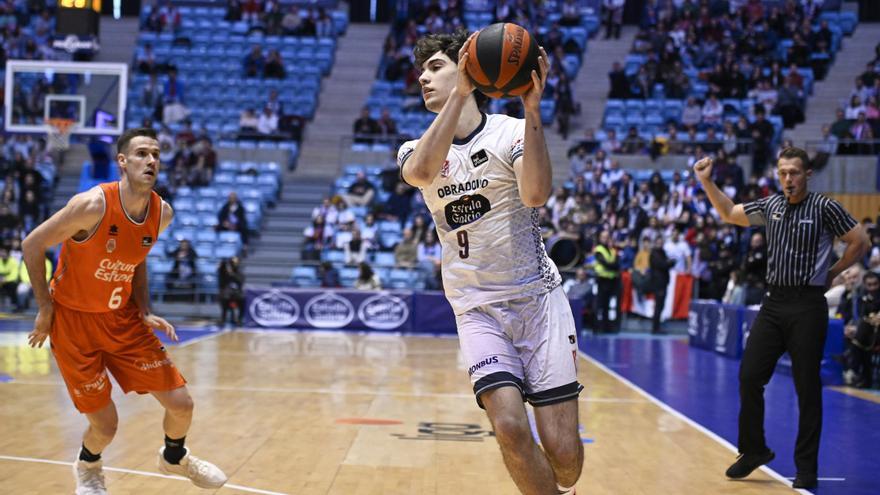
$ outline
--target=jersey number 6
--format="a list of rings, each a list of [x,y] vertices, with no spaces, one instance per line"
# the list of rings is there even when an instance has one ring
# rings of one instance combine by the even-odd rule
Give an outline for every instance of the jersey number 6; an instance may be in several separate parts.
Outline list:
[[[121,292],[123,289],[123,287],[116,287],[112,292],[107,306],[111,309],[117,309],[121,306],[122,300]]]
[[[458,244],[460,248],[459,253],[460,258],[465,259],[469,257],[469,241],[467,231],[459,231],[457,234],[457,238]]]

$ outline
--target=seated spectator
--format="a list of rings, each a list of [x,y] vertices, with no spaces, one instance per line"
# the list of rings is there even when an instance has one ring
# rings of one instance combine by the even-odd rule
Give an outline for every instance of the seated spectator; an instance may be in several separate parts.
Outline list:
[[[302,20],[299,14],[299,6],[295,4],[290,5],[281,22],[281,27],[285,35],[298,35],[302,26]]]
[[[748,97],[756,102],[755,108],[760,104],[766,112],[775,107],[778,99],[778,93],[776,89],[771,86],[769,81],[765,79],[761,79],[758,83],[758,85],[748,93]],[[756,109],[753,113],[757,114]]]
[[[303,233],[304,239],[302,258],[303,260],[316,261],[320,260],[320,255],[324,248],[332,245],[332,241],[335,231],[332,225],[326,222],[324,216],[320,215],[313,217],[312,224],[305,228]]]
[[[254,45],[251,50],[251,52],[243,59],[243,69],[245,77],[257,77],[264,73],[264,67],[266,64],[266,60],[262,53],[262,48],[258,45]]]
[[[880,105],[878,105],[878,99],[880,99],[880,95],[876,96],[872,96],[867,99],[865,107],[866,107],[865,113],[868,120],[876,123],[880,117]]]
[[[286,78],[286,73],[280,53],[278,50],[272,49],[269,53],[268,57],[266,58],[262,73],[264,78],[271,79],[282,79]]]
[[[151,43],[145,43],[143,49],[139,51],[135,64],[139,72],[149,74],[155,73],[157,69],[157,63],[154,51]]]
[[[619,40],[623,21],[623,15],[625,0],[602,0],[602,11],[606,30],[605,33],[605,39],[610,39],[613,35],[615,39]]]
[[[319,265],[318,274],[320,281],[321,287],[326,288],[337,288],[341,286],[338,270],[329,262],[325,261]]]
[[[407,186],[404,182],[400,181],[395,184],[394,190],[386,201],[383,214],[383,218],[390,221],[396,221],[402,224],[408,219],[412,208],[411,204],[412,202],[413,190]]]
[[[591,294],[593,284],[592,284],[588,278],[586,269],[579,267],[576,272],[575,277],[567,279],[563,284],[562,288],[570,300],[585,300],[588,294]]]
[[[621,150],[621,142],[618,140],[615,129],[609,129],[606,134],[606,138],[601,144],[601,148],[606,154],[619,153]]]
[[[236,22],[242,20],[243,10],[240,0],[228,0],[226,13],[223,19],[230,22]]]
[[[238,200],[236,192],[230,192],[227,201],[218,213],[218,224],[216,228],[217,231],[230,231],[239,232],[243,244],[248,245],[248,227],[243,204]]]
[[[831,125],[830,129],[831,133],[839,139],[849,139],[851,136],[850,129],[852,122],[846,118],[844,110],[841,108],[836,109],[836,119]]]
[[[180,243],[176,250],[171,253],[174,263],[171,270],[168,274],[166,280],[166,287],[173,296],[177,296],[185,300],[191,300],[196,289],[197,283],[196,259],[198,254],[193,250],[189,240],[183,239]]]
[[[403,230],[403,236],[401,241],[394,247],[395,265],[399,267],[415,267],[418,260],[418,253],[419,241],[414,235],[412,229],[407,228]]]
[[[362,239],[360,230],[355,227],[351,232],[351,237],[348,241],[343,243],[344,258],[347,265],[356,264],[360,263],[366,260],[367,254],[368,243]]]
[[[858,95],[854,95],[850,98],[850,102],[845,111],[845,118],[849,120],[856,120],[860,113],[865,113],[865,107],[862,102]]]
[[[318,37],[332,37],[335,33],[332,19],[324,7],[319,7],[317,15],[314,22],[315,26],[315,35]]]
[[[266,33],[268,35],[277,36],[283,34],[283,30],[281,25],[284,15],[281,9],[281,4],[277,1],[270,2],[267,2],[265,9],[264,22]]]
[[[365,262],[359,262],[359,273],[353,287],[358,290],[381,290],[382,286],[381,282],[377,274],[373,270],[369,264]]]
[[[179,122],[187,118],[190,113],[189,109],[185,105],[185,84],[177,78],[177,71],[171,68],[168,73],[168,78],[165,84],[164,94],[162,122],[167,125]]]
[[[182,19],[179,9],[171,2],[169,1],[162,6],[160,10],[160,21],[163,30],[169,30],[176,33],[180,27]]]
[[[871,125],[866,118],[865,112],[859,113],[856,121],[849,130],[855,141],[873,141],[874,137],[873,130]],[[874,145],[870,143],[856,143],[857,154],[873,154]]]
[[[380,118],[377,122],[379,133],[383,137],[382,141],[390,144],[394,144],[394,140],[398,133],[397,123],[391,116],[390,112],[387,108],[383,108],[381,114]]]
[[[256,129],[259,134],[266,136],[276,134],[278,131],[278,115],[272,111],[271,107],[265,106],[258,119]]]
[[[436,290],[440,288],[440,285],[438,277],[442,258],[441,253],[441,246],[437,241],[435,231],[433,229],[425,231],[424,241],[420,242],[417,249],[417,260],[421,271],[426,283],[426,288],[430,290]]]
[[[721,103],[715,94],[711,94],[702,107],[701,114],[703,124],[714,127],[715,126],[719,126],[723,117],[724,109]]]
[[[573,179],[577,177],[583,177],[583,176],[587,170],[587,163],[592,163],[592,160],[588,157],[586,147],[578,145],[569,151],[570,169],[570,177]]]
[[[636,154],[640,153],[645,149],[646,143],[644,139],[640,136],[636,127],[635,126],[631,126],[628,131],[627,135],[621,145],[620,152],[624,154]]]
[[[257,132],[257,128],[259,123],[259,119],[256,114],[253,108],[247,108],[240,114],[239,126],[240,132],[244,134],[252,134]]]
[[[367,107],[363,107],[359,118],[353,123],[354,143],[372,144],[375,138],[381,131],[378,122],[370,116],[370,109]]]
[[[270,89],[269,95],[264,107],[268,107],[281,119],[285,116],[284,105],[279,98],[277,89]]]
[[[320,217],[329,225],[334,225],[337,223],[338,215],[338,211],[336,206],[329,197],[324,197],[321,204],[313,208],[311,216],[312,220]]]
[[[701,121],[702,117],[702,109],[694,97],[689,97],[682,112],[680,120],[681,124],[687,127],[698,125]]]
[[[341,194],[342,198],[348,206],[368,206],[372,203],[375,193],[375,186],[368,180],[364,172],[359,171],[353,184],[348,189],[347,193]]]
[[[228,313],[232,318],[232,323],[237,326],[242,326],[242,316],[245,303],[244,294],[244,275],[241,269],[239,258],[236,256],[229,259],[225,259],[220,262],[218,270],[219,300],[221,308],[221,314],[220,325],[225,326]]]

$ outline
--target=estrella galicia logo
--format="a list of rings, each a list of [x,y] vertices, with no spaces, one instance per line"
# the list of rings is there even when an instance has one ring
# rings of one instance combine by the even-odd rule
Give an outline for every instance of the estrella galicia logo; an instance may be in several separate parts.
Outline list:
[[[451,202],[445,206],[445,213],[447,222],[451,229],[456,229],[464,225],[469,224],[478,220],[491,210],[491,205],[487,198],[479,194],[466,195],[455,201]]]
[[[297,302],[291,297],[276,290],[270,291],[253,299],[248,309],[251,317],[256,323],[263,327],[287,327],[291,325],[299,318],[300,308]]]
[[[409,310],[407,304],[399,297],[386,293],[380,293],[364,300],[359,307],[357,314],[358,318],[368,327],[380,330],[392,330],[397,328],[405,323],[409,315]]]
[[[468,370],[468,375],[470,376],[478,370],[485,366],[493,364],[498,364],[499,360],[497,355],[482,360],[472,366]]]
[[[488,155],[485,149],[482,149],[471,155],[471,160],[474,168],[478,167],[489,161]]]
[[[351,302],[340,296],[330,292],[326,292],[322,294],[314,297],[305,304],[304,311],[304,317],[309,324],[317,328],[342,328],[349,324],[354,318],[355,314],[355,310]]]

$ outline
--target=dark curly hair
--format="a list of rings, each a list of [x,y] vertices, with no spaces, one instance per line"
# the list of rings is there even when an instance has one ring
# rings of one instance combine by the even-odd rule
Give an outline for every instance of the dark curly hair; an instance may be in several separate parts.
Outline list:
[[[458,54],[461,48],[467,40],[469,34],[465,29],[460,29],[450,34],[429,34],[419,39],[416,43],[413,52],[415,59],[416,66],[421,69],[423,64],[432,56],[438,52],[442,52],[455,63],[458,64]],[[478,90],[473,92],[478,108],[483,109],[490,98]]]

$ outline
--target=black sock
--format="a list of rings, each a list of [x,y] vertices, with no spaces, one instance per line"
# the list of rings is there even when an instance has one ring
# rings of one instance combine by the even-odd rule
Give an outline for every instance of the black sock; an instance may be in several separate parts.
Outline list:
[[[172,464],[179,464],[180,461],[186,453],[184,446],[186,436],[179,439],[172,439],[165,435],[165,448],[163,456],[166,461]]]
[[[86,448],[84,444],[83,444],[80,451],[79,456],[79,460],[87,462],[95,462],[101,459],[101,453],[95,454],[91,452]]]

